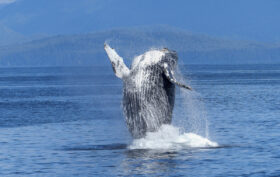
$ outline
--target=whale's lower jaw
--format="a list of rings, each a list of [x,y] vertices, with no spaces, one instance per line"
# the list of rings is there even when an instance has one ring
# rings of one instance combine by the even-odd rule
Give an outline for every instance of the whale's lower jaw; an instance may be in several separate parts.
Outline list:
[[[137,120],[139,121],[133,121],[133,124],[131,124],[131,121],[126,121],[128,128],[129,131],[134,139],[137,139],[142,138],[146,136],[147,132],[155,132],[164,124],[171,124],[171,120],[165,123],[161,123],[156,125],[155,127],[151,128],[152,127],[148,128],[147,125],[147,124],[143,118],[141,118]],[[172,117],[168,118],[171,119],[171,118]]]
[[[147,131],[148,132],[152,132],[156,131],[164,124],[171,124],[172,118],[172,113],[173,107],[174,105],[168,102],[167,98],[165,103],[161,103],[162,100],[154,100],[156,102],[148,103],[144,104],[142,99],[141,102],[136,95],[134,95],[130,97],[123,97],[128,101],[123,101],[123,109],[126,121],[127,126],[130,132],[134,138],[141,138],[145,136]],[[158,103],[154,103],[157,102],[158,101]]]
[[[155,107],[147,108],[147,109],[135,110],[132,109],[127,107],[124,107],[124,113],[126,118],[126,122],[128,129],[133,137],[134,138],[141,138],[145,136],[147,132],[152,132],[156,131],[164,124],[171,124],[172,118],[172,110],[159,112],[163,110],[160,109],[155,111]]]
[[[174,105],[175,93],[175,85],[170,82],[165,76],[161,74],[155,73],[156,69],[154,69],[151,77],[146,80],[148,82],[143,82],[140,88],[133,88],[131,82],[124,83],[123,98],[123,109],[127,125],[130,132],[134,138],[141,138],[145,136],[147,132],[152,132],[156,131],[164,124],[170,124],[172,120],[172,113]],[[135,78],[131,78],[133,82]]]

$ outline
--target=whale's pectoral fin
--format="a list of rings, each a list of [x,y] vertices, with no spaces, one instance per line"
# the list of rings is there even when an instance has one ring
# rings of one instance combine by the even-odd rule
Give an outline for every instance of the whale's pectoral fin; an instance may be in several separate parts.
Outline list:
[[[190,90],[192,90],[192,88],[184,84],[180,83],[176,80],[174,76],[174,72],[172,71],[167,63],[164,63],[164,73],[168,80],[174,84],[178,85],[180,87]]]
[[[117,77],[122,79],[123,78],[129,75],[129,71],[130,72],[128,68],[125,64],[122,57],[119,56],[115,50],[111,48],[108,44],[105,43],[104,46],[104,48],[110,60],[114,71]]]

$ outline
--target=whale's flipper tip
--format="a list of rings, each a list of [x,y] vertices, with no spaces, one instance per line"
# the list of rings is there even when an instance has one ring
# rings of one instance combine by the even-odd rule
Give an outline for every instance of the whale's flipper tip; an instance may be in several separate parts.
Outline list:
[[[129,74],[129,70],[128,68],[123,61],[123,58],[118,55],[116,51],[112,48],[105,42],[104,44],[104,48],[111,62],[113,69],[114,73],[115,71],[116,76],[122,79],[123,78]]]
[[[168,80],[172,83],[179,86],[180,87],[187,89],[191,91],[192,91],[192,88],[191,87],[177,81],[174,75],[174,72],[170,69],[171,67],[166,63],[165,62],[163,66],[164,68],[164,73]]]
[[[184,84],[184,88],[189,89],[187,90],[193,91],[192,87],[188,86],[185,86]]]

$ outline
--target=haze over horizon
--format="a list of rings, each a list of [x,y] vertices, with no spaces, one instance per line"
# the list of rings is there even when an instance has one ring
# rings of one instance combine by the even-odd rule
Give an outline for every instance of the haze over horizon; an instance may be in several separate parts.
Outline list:
[[[15,66],[84,66],[102,64],[106,64],[107,60],[102,44],[107,41],[121,53],[124,58],[132,58],[136,55],[152,48],[167,47],[177,51],[184,61],[189,64],[279,64],[280,48],[280,13],[280,1],[274,0],[207,0],[178,0],[174,1],[160,0],[78,0],[0,0],[0,66],[6,67]]]
[[[123,0],[118,1],[110,0],[82,0],[78,1],[72,0],[0,0],[0,39],[2,44],[19,40],[17,39],[35,38],[47,36],[58,35],[86,33],[98,31],[107,30],[114,28],[126,28],[138,26],[165,25],[185,30],[196,33],[205,34],[211,36],[236,40],[248,40],[264,42],[280,42],[280,13],[279,9],[280,5],[280,1],[274,0],[231,0],[227,1],[221,0],[212,1],[192,0],[183,1],[179,0],[171,2],[166,0],[155,0],[151,1],[147,0],[139,0],[135,1]]]

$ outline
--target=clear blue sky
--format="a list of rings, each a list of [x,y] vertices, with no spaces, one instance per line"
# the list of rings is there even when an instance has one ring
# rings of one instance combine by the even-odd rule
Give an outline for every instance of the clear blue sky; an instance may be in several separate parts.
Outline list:
[[[114,28],[125,27],[148,25],[163,24],[184,29],[196,33],[202,33],[214,36],[218,36],[236,39],[245,39],[263,41],[280,41],[280,0],[0,0],[0,27],[3,26],[11,30],[26,36],[45,34],[49,35],[60,34],[85,33]]]

